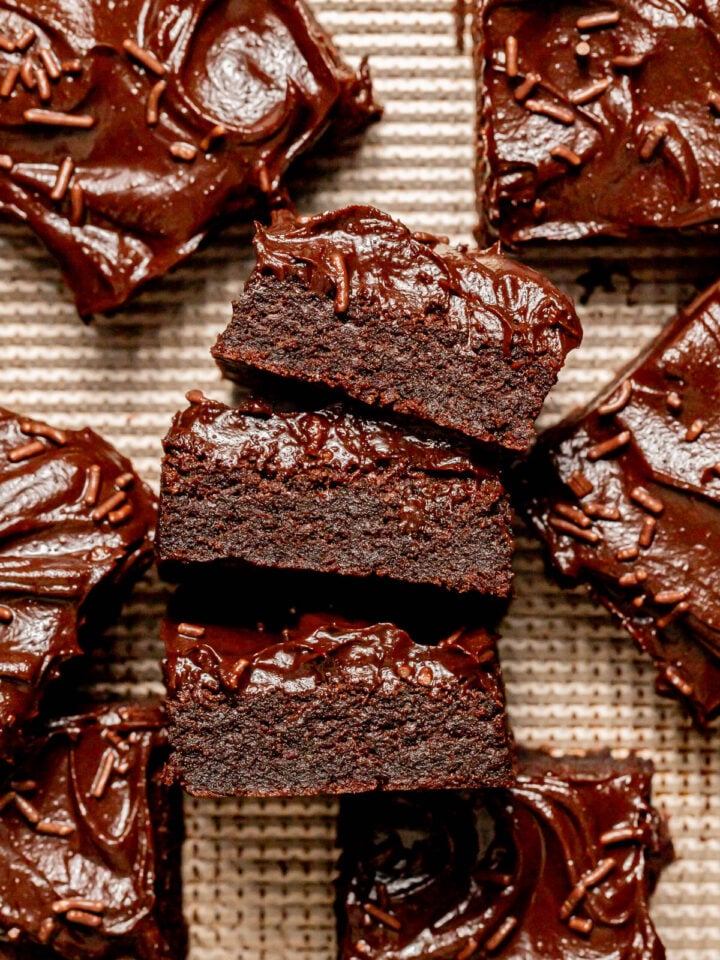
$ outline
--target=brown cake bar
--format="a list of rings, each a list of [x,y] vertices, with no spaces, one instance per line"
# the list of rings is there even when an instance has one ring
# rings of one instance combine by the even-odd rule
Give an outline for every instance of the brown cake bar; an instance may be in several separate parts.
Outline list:
[[[351,793],[379,789],[438,789],[452,787],[505,786],[514,781],[511,745],[505,719],[503,686],[493,637],[486,630],[438,623],[430,642],[420,642],[433,620],[443,619],[435,595],[419,601],[425,612],[394,610],[416,622],[399,627],[377,605],[377,587],[372,598],[352,601],[346,581],[268,574],[222,583],[191,576],[175,595],[162,631],[167,653],[165,668],[172,751],[169,771],[188,792],[201,796],[282,796]]]
[[[181,960],[185,953],[185,933],[180,892],[181,804],[163,784],[160,777],[166,742],[162,712],[153,707],[121,706],[52,722],[25,759],[3,783],[0,816],[0,957],[4,960],[93,960],[130,956],[136,960]]]
[[[156,511],[155,497],[134,471],[131,463],[94,432],[61,429],[0,409],[0,758],[9,760],[22,744],[24,725],[37,714],[40,698],[50,680],[58,676],[62,663],[81,653],[78,638],[107,625],[131,585],[151,563]]]
[[[410,232],[403,224],[371,206],[355,206],[309,218],[280,219],[269,229],[259,228],[255,241],[257,264],[240,299],[235,303],[233,319],[212,352],[227,375],[243,379],[249,367],[310,384],[322,384],[356,400],[424,420],[459,433],[515,451],[525,451],[534,437],[533,424],[569,350],[578,345],[583,334],[571,302],[544,277],[492,250],[482,252],[448,246],[445,238]]]
[[[356,74],[340,59],[327,34],[317,25],[303,0],[250,0],[240,3],[209,3],[204,0],[127,0],[117,5],[104,0],[19,0],[0,9],[0,212],[28,224],[59,262],[82,316],[122,305],[139,286],[160,275],[195,250],[212,229],[277,201],[283,192],[288,165],[331,127],[338,139],[357,132],[378,116],[365,66]]]
[[[580,960],[664,960],[665,952],[648,915],[648,900],[661,868],[671,859],[672,850],[664,824],[650,803],[651,765],[638,759],[613,760],[607,752],[555,759],[538,751],[521,752],[517,785],[509,791],[406,793],[342,798],[339,840],[343,853],[337,894],[341,960]]]
[[[510,591],[512,542],[509,503],[496,471],[471,453],[440,438],[421,437],[389,422],[370,420],[340,406],[287,412],[259,401],[248,401],[234,410],[192,391],[190,407],[177,415],[165,440],[157,546],[158,557],[171,575],[178,565],[242,562],[260,567],[383,577],[505,597]]]
[[[478,194],[482,237],[496,232],[508,245],[537,240],[569,241],[598,236],[661,239],[671,232],[717,233],[720,222],[720,195],[716,187],[720,176],[720,17],[715,5],[675,0],[663,4],[642,0],[562,0],[549,4],[541,0],[475,0],[475,58],[478,87]]]
[[[686,311],[681,313],[606,391],[583,410],[544,434],[522,477],[521,498],[530,523],[546,543],[555,567],[573,580],[585,582],[657,663],[659,691],[682,699],[701,724],[720,713],[720,473],[720,286],[714,285]]]

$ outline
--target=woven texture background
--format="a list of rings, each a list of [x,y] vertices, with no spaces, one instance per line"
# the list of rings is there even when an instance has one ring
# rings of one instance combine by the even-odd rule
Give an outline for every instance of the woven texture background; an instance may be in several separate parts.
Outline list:
[[[538,548],[521,534],[516,561],[516,597],[505,620],[501,648],[514,728],[519,741],[561,749],[605,745],[620,749],[637,748],[656,761],[656,800],[669,813],[679,859],[664,877],[654,901],[654,917],[667,943],[670,960],[716,960],[720,953],[720,760],[717,736],[707,739],[692,731],[676,705],[660,700],[653,691],[653,670],[605,614],[580,591],[564,593],[546,577]],[[146,479],[157,485],[162,437],[186,390],[197,386],[218,399],[230,399],[208,353],[250,268],[249,229],[232,229],[113,318],[100,318],[88,329],[79,322],[54,265],[24,229],[0,223],[0,403],[69,427],[93,426],[133,458]],[[354,201],[376,203],[415,228],[449,234],[453,240],[470,241],[475,219],[472,182],[474,91],[470,57],[455,52],[452,0],[313,0],[312,7],[351,61],[369,53],[385,117],[367,136],[358,154],[342,161],[314,162],[298,178],[299,208],[305,213]],[[322,800],[284,802],[186,802],[185,897],[193,960],[282,960],[293,957],[329,960],[334,954],[332,899],[335,803]],[[580,309],[586,336],[547,403],[542,422],[550,422],[598,389],[692,293],[694,281],[713,279],[711,264],[686,249],[681,264],[671,260],[637,271],[631,284],[619,266],[613,291],[598,289]],[[137,696],[160,693],[158,622],[166,593],[152,576],[142,583],[126,607],[123,621],[92,653],[91,679],[97,692]],[[547,271],[576,297],[583,292],[576,278],[589,268],[580,251],[547,257]]]

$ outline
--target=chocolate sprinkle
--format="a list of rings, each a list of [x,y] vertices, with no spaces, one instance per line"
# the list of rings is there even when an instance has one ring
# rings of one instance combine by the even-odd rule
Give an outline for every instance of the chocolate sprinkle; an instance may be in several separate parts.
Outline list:
[[[468,960],[479,946],[478,941],[470,937],[466,942],[465,946],[456,954],[455,960]]]
[[[566,125],[572,125],[575,121],[575,116],[572,110],[547,100],[530,99],[525,101],[524,106],[531,112],[544,115]]]
[[[688,697],[693,694],[693,688],[680,674],[676,667],[672,665],[668,665],[665,669],[664,673],[669,683],[676,687],[684,696]]]
[[[36,38],[36,32],[32,27],[28,27],[21,35],[15,44],[17,51],[24,52],[33,44]]]
[[[598,407],[598,415],[603,416],[617,413],[623,410],[631,398],[632,392],[632,384],[630,379],[626,379],[621,385],[616,396]]]
[[[397,931],[402,928],[402,924],[396,917],[372,903],[366,903],[362,905],[365,912],[386,926]]]
[[[568,921],[568,925],[572,930],[586,935],[590,934],[593,928],[593,921],[588,918],[570,917]]]
[[[687,599],[691,592],[690,588],[685,588],[681,589],[661,591],[655,594],[654,597],[655,602],[662,605],[673,604],[679,603],[681,601]]]
[[[43,67],[37,67],[35,74],[37,83],[38,95],[41,101],[48,102],[52,99],[52,89],[50,85],[47,72]]]
[[[518,55],[518,42],[515,36],[510,35],[506,38],[505,45],[505,66],[507,77],[514,78],[519,74]]]
[[[58,80],[61,75],[61,64],[57,57],[51,49],[47,48],[40,48],[37,52],[37,56],[41,60],[49,78],[53,80]]]
[[[705,429],[706,425],[705,421],[701,419],[696,419],[688,428],[685,435],[685,442],[693,442],[698,439]]]
[[[67,921],[73,923],[84,926],[94,928],[100,927],[103,921],[101,916],[81,910],[74,909],[68,911],[65,915]]]
[[[20,67],[17,65],[11,65],[7,71],[0,86],[0,98],[6,99],[10,97],[15,87],[18,78],[20,74]]]
[[[104,751],[97,769],[91,788],[90,793],[92,797],[99,799],[103,797],[112,774],[115,758],[115,752],[110,747]]]
[[[171,144],[169,150],[170,154],[176,159],[185,162],[190,163],[195,160],[199,149],[194,145],[186,142],[176,141]]]
[[[96,121],[94,117],[82,114],[73,114],[38,108],[32,108],[25,111],[23,115],[25,120],[29,123],[34,123],[55,126],[83,129],[88,129],[93,127]]]
[[[632,69],[641,66],[644,61],[645,57],[643,54],[630,54],[626,55],[618,55],[612,58],[611,64],[618,69]]]
[[[133,40],[129,38],[124,40],[122,45],[127,54],[140,63],[152,72],[161,77],[165,75],[166,71],[166,67],[150,52],[143,48]]]
[[[566,483],[578,498],[582,498],[590,494],[594,489],[592,482],[580,471],[574,470]]]
[[[84,211],[84,192],[81,185],[76,182],[71,185],[71,206],[70,221],[73,226],[78,226],[82,223]]]
[[[576,44],[575,51],[577,57],[581,59],[585,59],[589,56],[591,51],[591,46],[586,40],[582,40]]]
[[[346,264],[344,259],[340,253],[335,252],[329,255],[328,260],[328,264],[332,269],[334,276],[336,288],[334,302],[334,309],[336,313],[344,313],[348,310],[349,304],[349,283]]]
[[[637,485],[630,493],[630,498],[635,502],[653,514],[660,515],[664,509],[664,504],[660,499],[653,496],[643,487]]]
[[[592,503],[583,503],[582,508],[588,517],[601,519],[609,521],[620,521],[622,518],[620,511],[616,506],[592,502]]]
[[[643,520],[643,524],[638,539],[639,546],[645,548],[649,547],[651,545],[654,538],[657,524],[657,521],[652,517],[647,517]]]
[[[36,827],[37,833],[62,837],[68,836],[74,832],[74,827],[69,824],[63,824],[43,819],[37,823]]]
[[[570,94],[569,98],[571,102],[577,105],[582,105],[590,102],[600,96],[608,89],[612,82],[608,77],[597,81],[577,90]]]
[[[74,169],[74,162],[70,157],[66,157],[63,161],[59,168],[55,183],[50,195],[51,199],[55,201],[62,201],[66,194]]]
[[[591,521],[588,515],[584,512],[578,508],[571,505],[560,503],[555,503],[554,508],[555,512],[569,520],[580,527],[587,528],[591,526]]]
[[[8,452],[7,457],[10,462],[16,463],[37,455],[43,452],[46,448],[44,444],[39,440],[35,440],[23,445],[15,448]]]
[[[601,537],[598,531],[593,529],[585,529],[559,517],[550,516],[548,521],[551,527],[558,531],[590,543],[596,543],[600,541]]]
[[[618,550],[616,554],[616,559],[621,562],[625,562],[636,559],[639,554],[639,549],[635,544]]]
[[[622,827],[607,831],[600,835],[600,843],[605,846],[632,841],[641,841],[643,837],[642,831],[631,827]]]
[[[564,161],[574,167],[580,166],[582,162],[582,158],[576,153],[565,145],[563,144],[556,144],[551,147],[550,153],[553,158]]]
[[[600,12],[584,15],[578,18],[576,24],[577,30],[586,30],[615,25],[620,21],[620,12],[616,10],[614,11]]]
[[[589,448],[586,455],[589,460],[594,461],[599,459],[625,446],[631,440],[631,435],[629,431],[625,430],[608,439]]]
[[[146,121],[149,126],[156,126],[159,120],[159,106],[160,100],[167,87],[167,82],[164,80],[159,80],[151,89],[148,95],[146,109]]]
[[[97,521],[101,521],[111,512],[121,505],[127,499],[127,495],[122,491],[117,491],[105,499],[91,514],[93,520]]]
[[[665,629],[674,620],[688,611],[690,607],[689,603],[686,601],[681,601],[676,604],[670,612],[656,621],[657,625],[660,629]]]
[[[667,124],[661,122],[654,125],[645,136],[640,147],[640,157],[644,160],[649,160],[654,154],[668,132]]]
[[[514,92],[514,98],[520,102],[526,99],[533,91],[541,80],[540,74],[535,73],[529,73],[521,83],[517,87]]]
[[[517,918],[513,917],[506,917],[496,931],[486,942],[486,950],[493,951],[498,948],[506,941],[517,925]]]
[[[210,131],[200,142],[199,146],[203,152],[207,152],[213,144],[216,141],[226,136],[227,132],[226,128],[221,124],[216,124]]]

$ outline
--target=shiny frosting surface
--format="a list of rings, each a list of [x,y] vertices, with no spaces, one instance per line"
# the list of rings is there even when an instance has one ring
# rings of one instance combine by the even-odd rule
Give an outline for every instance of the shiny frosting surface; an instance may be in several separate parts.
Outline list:
[[[720,712],[720,372],[717,359],[720,348],[720,288],[716,285],[664,330],[659,339],[607,390],[585,410],[545,434],[522,482],[526,513],[547,544],[557,569],[574,579],[586,581],[657,663],[659,690],[684,699],[697,720],[703,723]]]
[[[131,463],[90,430],[74,431],[60,430],[0,409],[0,754],[7,754],[22,723],[36,714],[41,693],[47,681],[57,675],[61,662],[80,653],[77,633],[88,617],[93,621],[93,600],[99,592],[104,598],[102,606],[112,605],[112,597],[103,591],[139,575],[152,559],[150,538],[155,526],[155,497],[133,471]]]
[[[278,196],[288,164],[336,121],[337,135],[352,134],[378,115],[365,68],[357,75],[343,63],[301,0],[127,0],[113,4],[101,0],[0,0],[0,211],[27,222],[58,259],[83,315],[118,306],[139,286],[191,253],[218,221]]]
[[[164,444],[167,454],[181,455],[185,452],[227,468],[246,464],[267,476],[285,479],[304,474],[328,477],[338,481],[356,474],[378,471],[417,471],[478,478],[497,484],[495,473],[478,462],[461,448],[440,438],[419,437],[389,422],[367,419],[339,405],[317,410],[289,411],[274,409],[264,401],[245,401],[243,405],[232,409],[219,402],[193,396],[190,407],[177,414]]]
[[[346,286],[348,303],[371,303],[391,318],[442,317],[449,336],[457,335],[457,348],[470,353],[491,343],[509,355],[517,346],[535,355],[549,353],[563,360],[567,351],[580,342],[582,331],[570,300],[537,272],[503,256],[497,249],[482,251],[451,247],[442,238],[414,233],[389,215],[370,206],[354,206],[296,221],[281,217],[271,228],[259,228],[254,242],[257,254],[256,273],[271,272],[280,278],[295,277],[317,293],[338,292],[338,284]]]
[[[153,807],[159,795],[156,779],[166,739],[160,710],[135,706],[112,709],[52,723],[40,742],[3,785],[3,807],[0,818],[0,956],[15,960],[26,957],[41,960],[132,956],[140,960],[169,960],[174,956],[155,914],[158,812]]]
[[[517,786],[510,790],[473,793],[443,792],[346,798],[341,816],[340,842],[345,848],[340,879],[341,957],[346,960],[374,957],[390,960],[479,960],[491,957],[525,960],[661,960],[666,956],[648,916],[647,900],[658,870],[671,853],[664,827],[650,803],[651,766],[637,760],[613,761],[608,754],[556,760],[538,752],[521,753]]]
[[[538,239],[569,240],[592,236],[643,237],[659,231],[691,229],[717,233],[720,208],[717,181],[720,174],[720,14],[717,4],[698,0],[552,0],[481,0],[476,31],[478,71],[485,88],[485,102],[480,111],[481,154],[484,146],[491,172],[489,185],[481,190],[481,205],[493,228],[509,243]]]
[[[406,631],[390,623],[366,623],[329,612],[289,613],[283,627],[258,623],[245,625],[193,618],[192,622],[177,619],[181,606],[163,623],[163,638],[167,649],[166,680],[171,693],[181,688],[202,687],[255,695],[278,689],[288,694],[309,692],[326,683],[351,684],[390,693],[406,684],[436,688],[461,685],[483,689],[501,704],[504,699],[493,638],[483,629],[457,629],[434,645],[419,645]]]

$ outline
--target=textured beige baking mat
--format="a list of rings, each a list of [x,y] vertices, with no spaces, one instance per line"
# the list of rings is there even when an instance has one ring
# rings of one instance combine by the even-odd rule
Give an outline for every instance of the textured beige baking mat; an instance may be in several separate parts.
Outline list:
[[[516,595],[503,626],[502,654],[514,731],[521,742],[558,748],[594,747],[637,748],[656,762],[656,800],[669,813],[679,860],[665,874],[654,901],[654,916],[673,960],[716,960],[720,955],[720,742],[694,733],[676,705],[660,700],[653,691],[653,671],[627,638],[582,592],[564,593],[545,576],[540,553],[531,541],[521,536],[516,561]],[[248,231],[230,231],[113,319],[101,318],[89,329],[80,324],[54,265],[25,230],[0,223],[0,404],[74,427],[87,424],[104,433],[129,455],[148,480],[157,484],[162,438],[173,412],[184,405],[184,391],[197,386],[218,399],[230,398],[208,353],[250,268]],[[418,230],[433,230],[467,242],[475,222],[473,199],[473,81],[469,57],[456,54],[451,0],[313,0],[314,9],[351,61],[369,53],[386,118],[368,134],[361,151],[348,161],[316,163],[303,186],[300,207],[305,213],[354,201],[376,203]],[[186,802],[185,909],[190,928],[191,960],[283,960],[287,957],[328,960],[335,954],[332,897],[336,803],[319,799],[308,801],[240,802]],[[616,276],[616,292],[598,290],[581,310],[586,342],[572,357],[542,416],[546,424],[591,395],[650,338],[692,289],[674,279],[675,265],[639,271],[637,283]],[[126,606],[123,621],[92,655],[97,690],[137,696],[161,692],[158,622],[164,603],[163,586],[149,578]],[[551,264],[553,275],[577,296],[582,290],[573,279],[586,268],[578,254]],[[713,271],[686,250],[685,265],[709,281]]]

